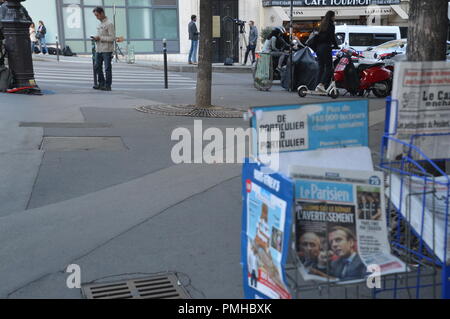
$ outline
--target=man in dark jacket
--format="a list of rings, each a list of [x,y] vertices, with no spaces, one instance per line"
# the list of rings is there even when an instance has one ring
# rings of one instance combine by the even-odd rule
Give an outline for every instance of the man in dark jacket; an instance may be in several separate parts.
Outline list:
[[[188,26],[189,36],[189,40],[191,40],[191,48],[189,53],[188,62],[190,64],[197,64],[197,51],[198,47],[199,33],[196,24],[197,19],[196,15],[192,15],[191,17],[191,21]]]
[[[254,24],[254,21],[249,21],[250,32],[249,33],[249,41],[245,55],[245,59],[243,65],[246,65],[247,63],[249,53],[252,52],[252,65],[255,61],[255,53],[258,37],[258,30]]]
[[[363,279],[366,273],[366,268],[356,250],[356,239],[353,233],[348,228],[336,226],[330,230],[328,237],[331,249],[338,258],[337,260],[331,262],[330,269],[330,275],[344,281],[359,279]]]

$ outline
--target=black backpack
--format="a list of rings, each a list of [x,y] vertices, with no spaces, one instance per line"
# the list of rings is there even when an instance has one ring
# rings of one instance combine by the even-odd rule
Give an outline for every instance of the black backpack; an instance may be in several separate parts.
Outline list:
[[[57,55],[57,49],[53,47],[49,47],[47,48],[48,50],[48,54],[53,55]],[[59,48],[58,47],[59,55],[62,55],[62,50]]]
[[[65,56],[72,56],[74,55],[69,46],[65,46],[63,50],[62,49],[62,54]]]

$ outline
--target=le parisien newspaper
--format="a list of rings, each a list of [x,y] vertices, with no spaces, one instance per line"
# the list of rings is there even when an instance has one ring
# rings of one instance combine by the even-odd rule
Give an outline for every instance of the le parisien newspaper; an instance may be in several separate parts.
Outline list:
[[[295,182],[295,213],[293,229],[296,258],[299,262],[299,270],[304,280],[343,282],[356,281],[362,280],[375,271],[382,275],[408,271],[406,265],[396,257],[391,254],[387,231],[385,210],[384,181],[382,172],[367,171],[335,170],[297,166],[291,166],[290,175]]]

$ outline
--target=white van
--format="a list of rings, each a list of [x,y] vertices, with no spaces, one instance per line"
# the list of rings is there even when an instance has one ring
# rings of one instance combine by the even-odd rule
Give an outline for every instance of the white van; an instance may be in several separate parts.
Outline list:
[[[366,50],[370,47],[374,47],[389,41],[396,40],[400,40],[401,38],[400,28],[397,26],[378,26],[344,25],[338,25],[336,28],[336,35],[339,47],[351,47],[360,53]]]

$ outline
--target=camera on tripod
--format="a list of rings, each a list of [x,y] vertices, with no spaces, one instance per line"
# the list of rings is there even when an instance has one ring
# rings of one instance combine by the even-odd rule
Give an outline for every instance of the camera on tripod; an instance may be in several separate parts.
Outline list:
[[[239,26],[240,30],[240,34],[245,33],[245,27],[246,21],[241,20],[237,19],[233,19],[234,23]]]
[[[246,22],[246,21],[241,20],[237,19],[233,19],[233,20],[237,25],[241,26],[245,26]]]

